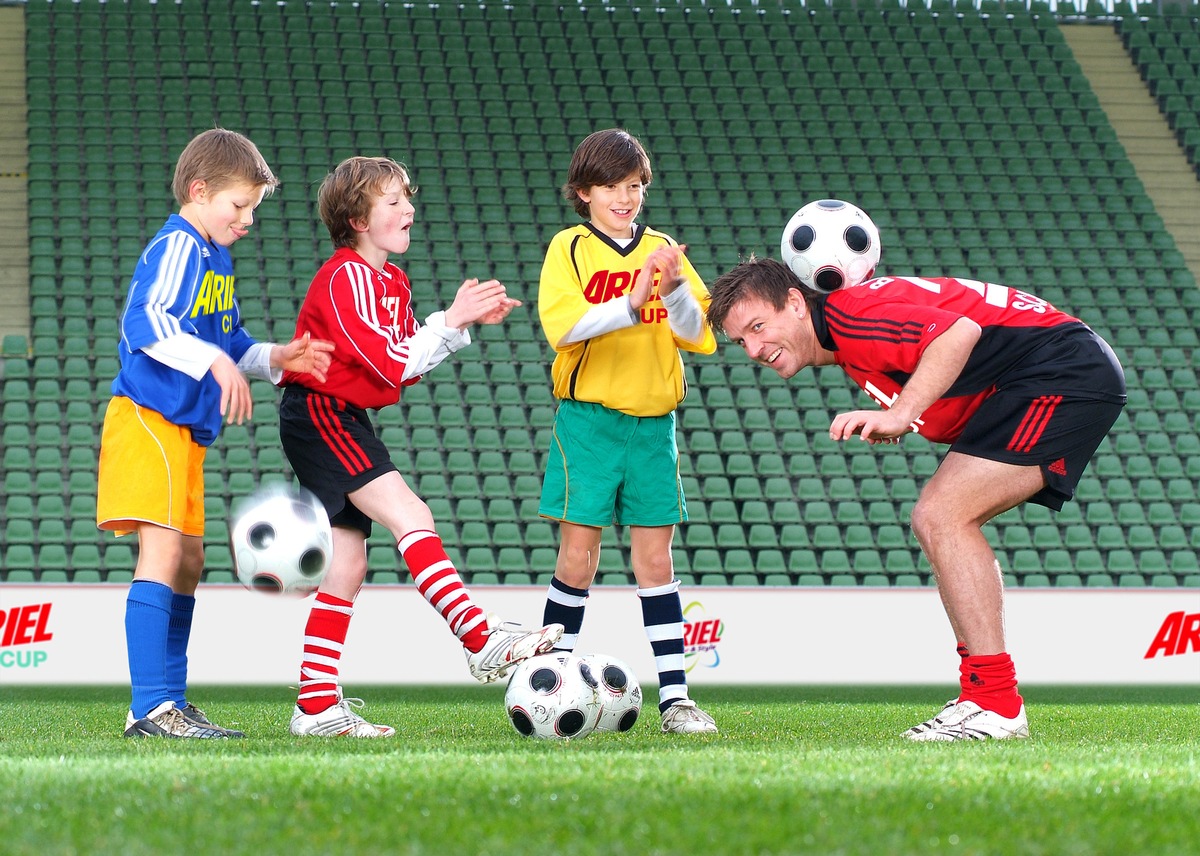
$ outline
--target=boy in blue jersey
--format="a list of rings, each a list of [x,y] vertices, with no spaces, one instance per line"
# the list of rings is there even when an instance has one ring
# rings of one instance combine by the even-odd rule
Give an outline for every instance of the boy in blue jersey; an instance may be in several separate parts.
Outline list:
[[[124,732],[126,737],[214,738],[241,737],[243,733],[217,726],[186,699],[187,653],[196,589],[203,570],[204,493],[203,462],[207,448],[215,440],[223,421],[240,424],[251,416],[252,400],[246,376],[278,380],[285,369],[324,378],[333,345],[303,336],[285,346],[255,342],[241,324],[229,247],[248,232],[256,207],[279,183],[255,145],[241,134],[218,128],[201,133],[186,146],[176,165],[172,189],[180,207],[143,251],[133,274],[120,324],[120,365],[104,420],[98,474],[97,525],[120,535],[137,532],[140,551],[126,603],[125,626],[133,697]]]

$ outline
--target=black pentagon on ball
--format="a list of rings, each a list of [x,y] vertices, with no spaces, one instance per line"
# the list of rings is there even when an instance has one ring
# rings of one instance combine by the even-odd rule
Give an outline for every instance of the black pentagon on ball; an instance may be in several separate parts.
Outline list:
[[[272,576],[260,574],[254,576],[251,581],[251,589],[273,593],[280,593],[283,589],[279,580]]]
[[[852,225],[845,230],[844,237],[845,242],[850,249],[857,253],[862,253],[867,251],[871,244],[870,236],[863,227],[856,225]]]
[[[532,689],[538,692],[545,693],[549,693],[554,691],[558,687],[560,682],[558,673],[554,669],[547,667],[541,667],[534,670],[529,677],[529,684]]]
[[[561,714],[556,723],[556,732],[565,737],[571,737],[576,735],[583,729],[586,722],[586,717],[582,711],[575,709],[571,709]]]
[[[592,670],[587,662],[580,660],[579,665],[580,675],[586,684],[593,689],[598,688],[599,682],[594,675]]]
[[[791,243],[794,249],[798,252],[803,252],[808,250],[815,239],[815,231],[810,225],[801,225],[792,232],[791,239]]]
[[[325,568],[326,564],[326,557],[324,551],[316,548],[310,548],[304,552],[299,561],[299,569],[302,575],[310,578],[321,574]]]
[[[263,521],[252,526],[247,534],[247,539],[250,545],[256,549],[262,550],[268,548],[275,541],[276,535],[276,531],[272,525]]]
[[[623,732],[629,731],[635,724],[639,716],[639,710],[631,708],[623,714],[617,724],[617,732]]]
[[[840,271],[832,268],[825,268],[816,272],[813,278],[814,283],[817,288],[826,292],[830,292],[838,290],[842,285],[844,280]]]
[[[604,683],[608,688],[614,691],[620,691],[624,690],[628,683],[628,677],[625,671],[617,666],[610,664],[605,666],[602,674]]]
[[[525,736],[532,736],[534,729],[532,721],[527,713],[523,710],[519,708],[513,708],[510,712],[510,718],[516,730],[521,734]]]

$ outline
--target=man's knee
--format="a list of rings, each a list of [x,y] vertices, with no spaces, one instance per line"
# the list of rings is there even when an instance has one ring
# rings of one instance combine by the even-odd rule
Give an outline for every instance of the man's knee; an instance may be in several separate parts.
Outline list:
[[[945,501],[941,495],[931,495],[927,491],[918,498],[911,512],[910,524],[919,541],[926,542],[939,532],[960,527],[965,523],[954,501]]]

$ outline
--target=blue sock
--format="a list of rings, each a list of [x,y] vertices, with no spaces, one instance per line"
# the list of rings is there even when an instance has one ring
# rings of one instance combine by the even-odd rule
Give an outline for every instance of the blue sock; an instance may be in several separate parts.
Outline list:
[[[659,688],[659,710],[664,712],[673,702],[688,698],[684,654],[683,618],[678,579],[666,585],[636,591],[641,601],[645,631],[650,642],[658,670]]]
[[[180,708],[186,704],[187,669],[188,665],[187,651],[195,602],[194,596],[173,593],[171,603],[171,611],[167,639],[165,667],[166,686],[171,698]]]
[[[564,626],[563,636],[554,650],[570,652],[574,650],[583,621],[588,590],[571,587],[553,577],[549,587],[543,617],[543,624],[558,623]]]
[[[173,592],[167,585],[148,580],[135,580],[131,585],[127,598],[125,620],[127,649],[132,691],[132,711],[135,718],[145,717],[152,709],[171,699],[166,682],[166,653]]]

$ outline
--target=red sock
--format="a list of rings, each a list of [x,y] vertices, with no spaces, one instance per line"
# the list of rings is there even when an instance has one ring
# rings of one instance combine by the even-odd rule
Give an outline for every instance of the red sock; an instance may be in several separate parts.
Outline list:
[[[487,637],[487,621],[482,609],[475,605],[443,547],[441,539],[434,531],[418,530],[407,534],[397,546],[421,594],[442,616],[450,628],[469,651],[476,652],[482,649]]]
[[[993,711],[1007,718],[1016,717],[1024,701],[1017,691],[1015,668],[1007,652],[993,655],[970,655],[962,660],[960,668],[961,701],[972,701],[984,709]]]
[[[956,650],[959,657],[964,659],[969,656],[969,651],[965,642],[958,640]]]
[[[306,713],[315,714],[327,709],[337,702],[339,663],[353,610],[353,603],[318,591],[305,628],[304,644],[297,705]]]

